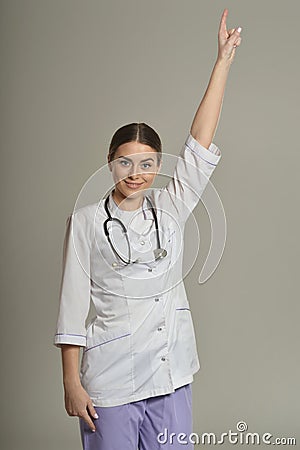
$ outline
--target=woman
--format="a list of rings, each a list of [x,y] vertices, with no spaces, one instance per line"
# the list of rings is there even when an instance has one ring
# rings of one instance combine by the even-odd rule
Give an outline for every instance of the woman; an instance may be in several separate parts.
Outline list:
[[[143,123],[128,124],[116,130],[110,145],[108,161],[115,185],[111,193],[98,203],[81,208],[68,217],[64,248],[63,272],[60,295],[60,306],[54,343],[62,352],[63,378],[66,411],[69,415],[79,417],[82,445],[85,450],[146,450],[182,448],[183,432],[187,437],[192,431],[191,385],[194,373],[200,369],[190,309],[183,284],[180,279],[182,255],[179,239],[191,210],[195,207],[209,179],[221,157],[220,151],[212,142],[220,114],[227,76],[237,48],[241,42],[241,28],[226,30],[228,10],[224,9],[218,35],[218,54],[207,89],[196,113],[190,131],[177,162],[172,180],[163,189],[149,190],[161,166],[161,143],[158,134],[149,126]],[[85,323],[92,298],[97,314],[86,328]],[[78,364],[80,346],[84,348],[79,375]]]

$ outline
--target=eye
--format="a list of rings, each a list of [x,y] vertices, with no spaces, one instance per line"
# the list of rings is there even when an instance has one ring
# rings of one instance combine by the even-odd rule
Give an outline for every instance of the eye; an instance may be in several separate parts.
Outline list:
[[[150,163],[146,163],[142,164],[143,168],[147,169],[148,168],[152,167],[152,164]]]
[[[120,163],[121,165],[127,167],[129,164],[129,162],[125,160],[121,160]]]

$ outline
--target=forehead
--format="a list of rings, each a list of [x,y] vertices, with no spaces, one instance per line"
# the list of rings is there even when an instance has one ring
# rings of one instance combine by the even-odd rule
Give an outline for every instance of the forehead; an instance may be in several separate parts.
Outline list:
[[[132,142],[125,143],[119,146],[115,153],[115,157],[126,156],[132,155],[132,156],[136,155],[136,157],[139,157],[139,155],[145,157],[149,157],[153,156],[153,153],[157,153],[157,151],[151,147],[147,145],[137,142],[132,141]]]

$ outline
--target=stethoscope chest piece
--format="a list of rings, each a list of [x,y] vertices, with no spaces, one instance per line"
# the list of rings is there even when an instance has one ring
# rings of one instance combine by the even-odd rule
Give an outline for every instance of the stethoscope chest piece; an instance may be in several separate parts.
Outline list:
[[[159,248],[154,250],[154,254],[155,260],[160,259],[161,259],[167,256],[167,251],[168,250]]]

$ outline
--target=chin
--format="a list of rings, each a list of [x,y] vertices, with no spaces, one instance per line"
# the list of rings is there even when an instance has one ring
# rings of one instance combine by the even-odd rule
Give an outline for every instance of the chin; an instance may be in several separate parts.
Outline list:
[[[126,195],[126,197],[137,197],[143,195],[144,191],[145,190],[139,189],[136,190],[132,189],[126,189],[126,187],[123,191],[124,195]]]

